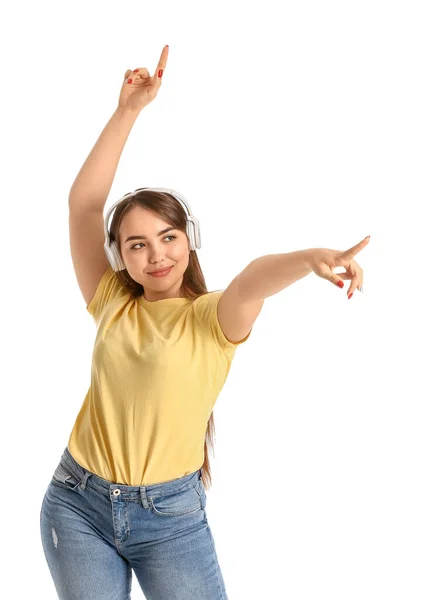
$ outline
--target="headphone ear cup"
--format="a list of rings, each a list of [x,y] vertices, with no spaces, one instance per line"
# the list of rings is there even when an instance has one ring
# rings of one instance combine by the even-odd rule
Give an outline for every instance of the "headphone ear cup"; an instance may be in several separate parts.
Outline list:
[[[127,268],[126,267],[121,257],[117,243],[114,240],[111,245],[118,271],[124,270]]]
[[[108,244],[106,242],[104,245],[104,249],[107,259],[114,271],[116,271],[116,266],[114,256]]]
[[[109,246],[105,245],[105,251],[108,259],[115,272],[120,271],[126,268],[121,258],[117,244],[115,241],[112,241]]]
[[[202,247],[201,246],[200,231],[198,221],[192,216],[187,216],[187,234],[189,238],[190,242],[190,250],[195,250]]]
[[[194,225],[189,219],[187,222],[186,230],[189,240],[189,244],[190,250],[195,250],[194,228]]]

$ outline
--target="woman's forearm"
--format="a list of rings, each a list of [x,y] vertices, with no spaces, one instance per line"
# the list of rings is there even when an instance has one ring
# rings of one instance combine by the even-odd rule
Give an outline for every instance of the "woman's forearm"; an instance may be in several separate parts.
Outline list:
[[[311,249],[307,249],[283,254],[273,254],[259,257],[253,260],[238,276],[240,296],[249,300],[264,299],[277,293],[312,272],[307,260]]]
[[[81,206],[85,208],[91,207],[102,212],[108,197],[122,152],[131,130],[140,112],[134,112],[118,107],[108,122],[80,170],[71,188],[69,196],[69,206],[77,207]]]

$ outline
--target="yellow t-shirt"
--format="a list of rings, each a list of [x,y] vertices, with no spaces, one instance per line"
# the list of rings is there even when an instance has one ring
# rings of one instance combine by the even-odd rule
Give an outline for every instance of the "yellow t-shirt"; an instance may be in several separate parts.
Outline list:
[[[226,338],[220,326],[217,315],[217,304],[224,291],[209,292],[195,299],[173,298],[149,302],[142,296],[135,298],[126,290],[110,267],[104,274],[87,309],[97,323],[97,332],[94,344],[91,372],[91,383],[70,435],[68,446],[70,453],[81,466],[103,478],[116,483],[138,486],[159,483],[182,477],[200,468],[204,461],[204,443],[207,424],[215,403],[227,377],[237,346],[247,340],[251,332],[241,341],[233,343]]]

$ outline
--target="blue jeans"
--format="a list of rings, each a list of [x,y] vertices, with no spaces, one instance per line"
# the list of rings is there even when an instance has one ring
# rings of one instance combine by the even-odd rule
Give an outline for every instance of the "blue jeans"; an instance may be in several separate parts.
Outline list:
[[[212,534],[207,521],[205,489],[201,477],[201,469],[183,477],[166,482],[145,486],[130,486],[105,480],[81,467],[66,448],[43,498],[40,516],[40,526],[43,549],[58,596],[62,600],[129,600],[133,570],[147,600],[228,600]]]

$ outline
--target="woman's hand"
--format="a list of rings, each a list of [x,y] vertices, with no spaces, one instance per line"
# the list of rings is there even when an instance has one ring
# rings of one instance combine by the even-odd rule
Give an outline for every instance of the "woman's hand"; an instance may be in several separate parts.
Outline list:
[[[363,280],[363,270],[353,258],[353,257],[369,244],[370,237],[369,236],[362,241],[346,251],[339,251],[322,248],[312,248],[308,254],[307,262],[314,273],[320,277],[328,280],[342,289],[344,286],[343,280],[352,280],[347,293],[349,298],[357,287],[361,292]],[[335,274],[332,269],[342,266],[346,269],[346,273]]]
[[[141,110],[155,98],[161,85],[161,77],[166,66],[168,54],[168,46],[164,46],[157,67],[153,76],[150,76],[148,69],[142,68],[132,70],[127,70],[125,74],[125,79],[121,91],[119,99],[119,107],[126,108],[133,112],[138,112]]]

